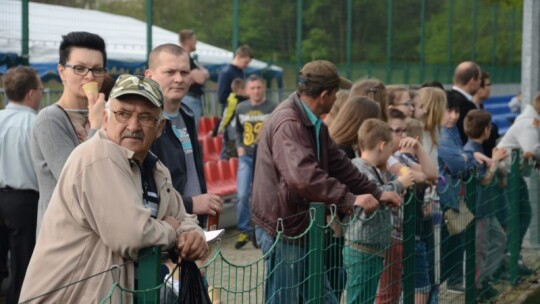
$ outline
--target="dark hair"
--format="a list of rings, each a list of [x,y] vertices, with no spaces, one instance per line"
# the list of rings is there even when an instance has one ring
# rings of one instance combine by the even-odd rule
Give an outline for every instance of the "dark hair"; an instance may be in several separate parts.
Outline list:
[[[464,120],[464,131],[467,136],[472,139],[477,139],[481,137],[485,129],[491,125],[491,115],[489,112],[482,110],[470,110],[467,114]]]
[[[455,71],[454,76],[454,82],[461,85],[466,85],[469,81],[473,79],[477,80],[480,76],[481,70],[479,65],[473,62],[466,62],[459,65],[458,66]]]
[[[447,94],[447,110],[455,110],[459,112],[460,110],[460,106],[458,102],[453,98]]]
[[[65,65],[69,57],[72,48],[85,48],[98,51],[102,53],[103,59],[103,65],[106,66],[107,59],[105,43],[103,39],[99,35],[91,33],[85,32],[71,32],[66,35],[62,35],[62,41],[59,48],[59,62],[61,65]]]
[[[251,74],[251,76],[250,74],[246,80],[246,84],[248,82],[259,81],[263,83],[264,85],[265,81],[261,76],[260,76],[256,74]]]
[[[421,88],[428,87],[436,87],[441,89],[444,90],[444,86],[439,82],[435,80],[431,80],[426,82],[421,85]]]
[[[480,87],[483,88],[485,87],[485,81],[488,79],[490,79],[490,77],[489,73],[482,71],[481,78],[481,82]]]
[[[195,34],[195,33],[193,30],[189,29],[184,29],[186,30],[181,30],[179,33],[179,40],[181,44],[183,44],[188,40],[192,38]]]
[[[390,109],[389,109],[387,113],[388,113],[388,120],[393,119],[406,120],[407,116],[402,112],[396,109],[392,108]]]
[[[155,64],[155,63],[158,59],[156,58],[163,52],[169,53],[177,56],[181,56],[185,54],[189,54],[181,47],[175,44],[169,43],[165,43],[167,44],[162,44],[154,48],[149,55],[148,66],[151,70]]]
[[[235,56],[240,57],[247,57],[251,58],[255,57],[253,55],[252,49],[247,45],[243,45],[239,47],[238,48],[235,53]]]
[[[322,87],[318,85],[309,85],[300,75],[300,79],[296,90],[299,95],[304,95],[312,98],[316,98],[321,95],[324,91],[331,92],[340,88],[336,85],[329,87]]]
[[[34,90],[39,89],[39,79],[37,74],[35,70],[29,67],[23,66],[19,66],[10,69],[4,74],[3,79],[3,85],[7,96],[10,101],[19,102],[23,101],[26,95],[30,90]]]
[[[99,91],[99,92],[104,94],[105,96],[105,100],[108,100],[109,98],[110,93],[115,83],[115,81],[109,74],[105,74],[101,87]]]

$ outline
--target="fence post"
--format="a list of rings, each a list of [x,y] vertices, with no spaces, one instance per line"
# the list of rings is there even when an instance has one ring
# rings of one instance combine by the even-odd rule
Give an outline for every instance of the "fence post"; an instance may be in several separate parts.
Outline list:
[[[465,303],[475,303],[475,275],[476,267],[475,262],[476,238],[476,220],[472,220],[466,229],[465,236],[465,275]],[[466,202],[468,207],[473,214],[476,214],[477,189],[477,175],[475,171],[472,178],[465,184],[466,190]]]
[[[510,213],[508,227],[508,248],[510,255],[509,267],[511,283],[514,285],[518,283],[518,264],[520,244],[519,210],[519,206],[521,198],[521,192],[519,163],[520,159],[518,150],[513,150],[511,156],[512,163],[509,178],[509,190],[510,192],[509,197]]]
[[[415,190],[410,190],[405,197],[404,206],[403,238],[403,273],[405,274],[403,284],[403,304],[414,304],[415,300],[415,286],[414,282],[415,276],[414,277],[415,269],[415,247],[416,209],[416,204],[419,203],[414,193]]]
[[[138,283],[137,290],[142,290],[154,288],[162,283],[160,277],[160,263],[161,249],[158,247],[150,247],[139,250],[139,256],[137,273]],[[138,303],[153,304],[160,304],[160,290],[158,289],[137,294]]]
[[[22,42],[21,48],[22,52],[21,53],[22,64],[25,65],[29,65],[29,1],[27,0],[23,0],[21,4],[22,4],[22,30],[21,37],[22,35],[21,44]]]
[[[314,223],[309,232],[308,264],[308,300],[305,302],[312,303],[323,303],[324,301],[324,239],[323,228],[325,224],[325,210],[326,206],[324,203],[316,202],[310,203],[310,207],[314,209]]]
[[[302,39],[303,9],[303,0],[297,0],[297,6],[296,29],[296,66],[297,82],[298,80],[298,73],[302,67]]]
[[[152,46],[153,40],[152,36],[153,34],[152,30],[153,22],[153,0],[146,0],[146,48],[147,52],[146,61],[148,63],[150,53],[152,50]]]
[[[233,0],[233,23],[232,44],[232,50],[233,54],[237,50],[238,46],[238,42],[239,22],[239,7],[238,0]]]
[[[392,18],[393,14],[393,0],[387,0],[387,39],[386,44],[387,42],[386,49],[386,74],[385,83],[391,83],[392,65],[391,59],[392,49],[392,26],[393,22]]]

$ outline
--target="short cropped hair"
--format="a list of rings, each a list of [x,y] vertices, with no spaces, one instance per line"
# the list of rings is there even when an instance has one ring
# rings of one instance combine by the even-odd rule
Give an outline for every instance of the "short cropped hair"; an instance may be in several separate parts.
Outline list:
[[[36,71],[32,68],[25,66],[19,66],[10,69],[4,74],[3,79],[3,83],[4,89],[8,99],[12,101],[18,102],[23,101],[26,95],[30,90],[34,90],[39,89],[39,79]]]
[[[163,52],[169,53],[177,56],[181,56],[185,54],[189,54],[181,47],[175,44],[170,43],[166,43],[158,46],[154,48],[151,52],[149,56],[148,65],[149,69],[153,69],[157,63],[158,59],[158,56]]]
[[[402,112],[396,109],[393,108],[388,110],[388,117],[389,121],[391,119],[406,120],[407,116]]]
[[[103,58],[103,65],[106,66],[107,57],[105,43],[102,37],[99,36],[99,35],[87,32],[71,32],[66,35],[62,35],[62,41],[59,48],[59,62],[61,65],[65,65],[69,57],[72,48],[85,48],[98,51],[102,54]]]
[[[246,57],[253,58],[254,56],[251,48],[247,45],[243,45],[239,47],[238,47],[235,53],[235,56],[238,57]]]
[[[467,136],[472,139],[477,139],[481,137],[485,129],[491,125],[491,115],[489,112],[482,110],[470,110],[464,120],[464,131]]]
[[[375,149],[380,142],[383,141],[387,143],[392,143],[393,139],[393,131],[387,123],[382,121],[378,119],[371,118],[364,121],[360,127],[358,131],[358,144],[360,151],[367,151]]]
[[[231,91],[234,93],[236,93],[241,90],[245,87],[245,82],[243,79],[239,78],[235,78],[231,83]]]
[[[490,74],[488,72],[482,71],[481,76],[481,85],[480,83],[481,88],[484,88],[485,86],[485,81],[488,79],[490,79]]]
[[[466,85],[469,81],[473,79],[477,80],[480,76],[481,70],[479,65],[473,62],[469,62],[467,66],[464,68],[456,68],[454,75],[454,82],[461,85]]]
[[[187,40],[191,39],[195,34],[195,33],[193,30],[189,29],[184,29],[179,32],[179,38],[180,44],[184,44]]]
[[[260,76],[256,74],[251,74],[251,76],[250,74],[246,80],[246,82],[260,81],[260,82],[264,84],[265,82],[265,80]]]

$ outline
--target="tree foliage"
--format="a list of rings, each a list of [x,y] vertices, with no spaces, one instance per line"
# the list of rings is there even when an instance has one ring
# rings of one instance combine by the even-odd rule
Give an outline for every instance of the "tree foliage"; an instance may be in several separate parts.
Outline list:
[[[473,57],[481,63],[508,65],[519,62],[521,40],[522,0],[457,0],[435,1],[425,0],[425,59],[427,63],[453,63]],[[420,60],[421,0],[393,0],[391,34],[388,38],[388,0],[353,0],[352,5],[352,58],[354,62],[366,62],[383,63],[387,61],[387,41],[391,42],[390,59],[394,62],[405,62],[416,63]],[[258,59],[274,62],[294,61],[296,57],[296,32],[297,0],[239,0],[239,43],[251,45]],[[227,49],[232,49],[233,23],[233,0],[154,0],[154,24],[172,31],[188,28],[195,30],[200,40]],[[345,62],[347,23],[347,1],[319,0],[303,1],[302,38],[301,45],[302,61],[325,58],[340,63]],[[117,14],[126,15],[145,21],[146,16],[146,0],[37,0],[41,2],[97,9]],[[454,14],[449,25],[450,10]]]

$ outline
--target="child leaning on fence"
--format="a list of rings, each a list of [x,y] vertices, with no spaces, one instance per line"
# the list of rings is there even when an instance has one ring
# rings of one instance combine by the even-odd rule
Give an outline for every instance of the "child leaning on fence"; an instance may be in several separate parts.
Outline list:
[[[497,292],[491,285],[489,279],[501,265],[504,255],[504,251],[506,244],[506,235],[495,215],[495,212],[493,204],[495,197],[493,196],[494,190],[499,185],[493,180],[498,169],[500,161],[507,157],[507,150],[495,148],[492,154],[492,163],[488,166],[484,164],[477,166],[477,191],[475,217],[476,215],[476,265],[475,282],[477,293],[481,299],[487,300],[496,296]],[[464,131],[468,138],[468,142],[464,145],[464,150],[472,153],[477,152],[483,153],[482,143],[490,136],[491,124],[491,116],[488,112],[481,110],[471,110],[464,119]]]
[[[373,303],[375,297],[380,276],[383,266],[384,253],[390,244],[392,231],[391,210],[387,205],[381,204],[376,212],[372,214],[367,214],[360,208],[354,209],[352,218],[345,234],[345,246],[343,250],[344,265],[347,272],[347,303]],[[358,130],[359,146],[362,157],[351,160],[354,165],[383,191],[393,191],[401,194],[405,189],[413,184],[413,177],[410,171],[396,178],[387,171],[381,168],[385,165],[393,150],[393,138],[392,129],[385,123],[377,119],[367,119]]]

